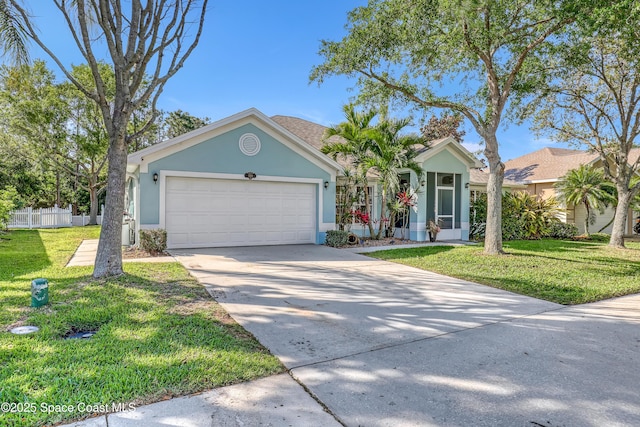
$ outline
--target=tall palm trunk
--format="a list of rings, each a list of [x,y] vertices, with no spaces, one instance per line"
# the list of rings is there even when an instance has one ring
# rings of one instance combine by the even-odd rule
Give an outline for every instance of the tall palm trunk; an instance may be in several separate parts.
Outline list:
[[[369,219],[368,223],[367,223],[369,231],[369,237],[373,237],[375,232],[372,220],[373,218],[372,206],[370,196],[368,189],[368,185],[365,185],[365,204],[367,212]],[[363,238],[366,236],[362,236]]]
[[[589,224],[591,216],[591,211],[589,203],[586,200],[584,203],[586,211],[586,215],[585,217],[584,224],[585,234],[587,237],[590,236],[589,229]]]

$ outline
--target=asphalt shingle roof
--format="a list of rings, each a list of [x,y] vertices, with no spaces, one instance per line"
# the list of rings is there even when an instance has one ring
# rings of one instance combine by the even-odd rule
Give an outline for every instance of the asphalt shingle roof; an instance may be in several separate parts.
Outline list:
[[[591,153],[586,151],[560,148],[545,147],[544,148],[509,161],[505,162],[505,178],[521,182],[526,181],[538,181],[555,180],[565,175],[569,170],[577,168],[581,165],[590,163],[598,159],[599,155],[596,153]],[[640,155],[640,148],[635,148],[631,150],[629,158],[635,161]]]
[[[486,186],[488,182],[489,174],[487,169],[470,169],[470,181],[471,185],[482,185]],[[509,187],[507,188],[516,187],[525,188],[525,185],[516,181],[506,178],[505,178],[503,182],[503,187]]]
[[[547,147],[508,161],[505,164],[505,178],[511,179],[519,182],[526,181],[534,181],[553,180],[564,176],[569,170],[574,169],[583,164],[587,164],[598,158],[597,153],[590,153],[580,150]]]

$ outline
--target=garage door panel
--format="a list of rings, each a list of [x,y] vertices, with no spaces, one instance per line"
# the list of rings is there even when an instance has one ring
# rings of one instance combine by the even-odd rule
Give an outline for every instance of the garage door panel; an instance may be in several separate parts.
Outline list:
[[[212,221],[219,224],[225,223],[230,227],[247,224],[248,220],[248,215],[228,215],[230,214],[222,216],[215,216]]]
[[[166,182],[165,225],[167,230],[169,247],[187,247],[265,245],[305,243],[315,243],[316,223],[316,190],[313,184],[286,183],[257,181],[243,181],[194,178],[168,177]]]
[[[190,242],[197,245],[201,244],[205,244],[211,241],[212,239],[212,233],[202,232],[204,233],[189,233],[189,236]]]
[[[172,240],[175,245],[181,245],[188,244],[189,240],[188,237],[188,233],[184,233],[174,232],[172,234]]]
[[[263,217],[265,226],[280,226],[282,223],[282,217],[277,215],[267,215]]]

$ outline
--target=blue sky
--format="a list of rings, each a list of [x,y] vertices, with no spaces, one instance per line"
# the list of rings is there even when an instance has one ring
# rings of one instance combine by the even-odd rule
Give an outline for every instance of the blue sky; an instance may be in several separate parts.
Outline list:
[[[341,77],[328,78],[320,87],[315,83],[309,84],[309,73],[321,60],[317,53],[321,39],[338,40],[344,35],[347,11],[364,4],[367,0],[269,0],[213,0],[210,4],[202,40],[183,68],[169,81],[159,101],[159,108],[169,111],[181,109],[194,115],[217,120],[254,106],[268,115],[286,115],[299,117],[325,125],[338,124],[342,119],[342,107],[353,95],[354,81]],[[59,55],[64,64],[79,64],[83,61],[59,13],[50,2],[31,2],[32,11],[37,24],[52,50]],[[500,151],[504,161],[552,144],[548,139],[537,139],[527,126],[510,125],[499,133]],[[479,138],[468,125],[465,140],[471,150],[476,150]],[[46,59],[59,78],[63,74],[33,45],[31,57]]]

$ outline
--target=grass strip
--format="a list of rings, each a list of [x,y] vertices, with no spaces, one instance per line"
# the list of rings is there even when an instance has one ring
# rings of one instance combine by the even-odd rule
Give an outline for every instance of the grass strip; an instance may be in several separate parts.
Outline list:
[[[628,250],[611,249],[605,243],[582,241],[539,240],[535,241],[512,241],[503,243],[507,255],[495,256],[483,255],[483,246],[434,246],[373,252],[370,256],[498,288],[517,293],[566,305],[587,303],[640,292],[640,243],[634,242],[627,243]]]

